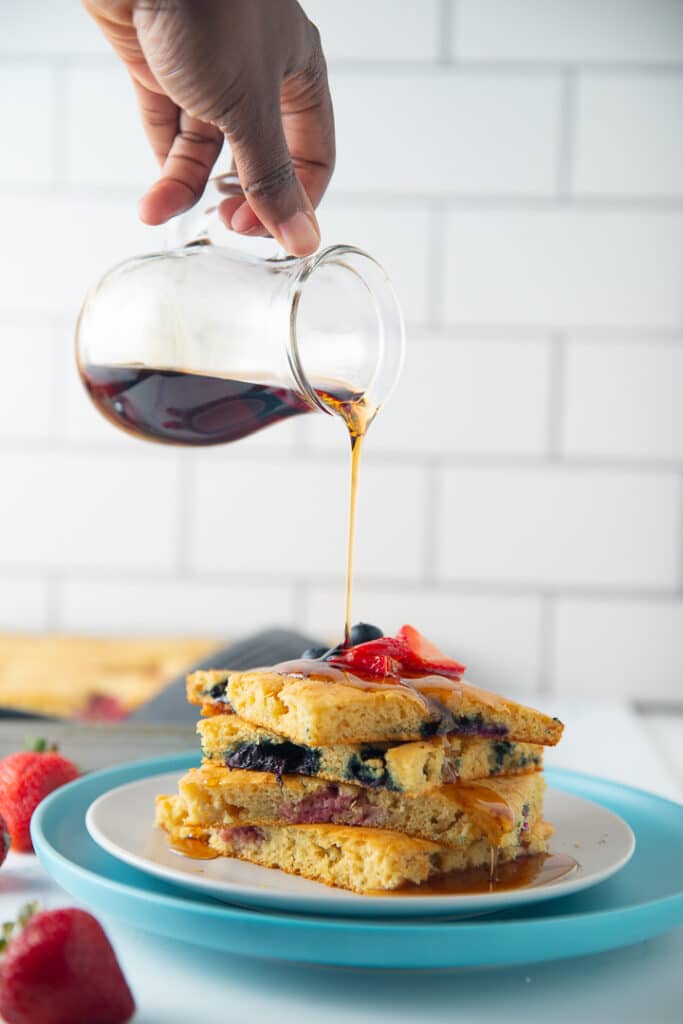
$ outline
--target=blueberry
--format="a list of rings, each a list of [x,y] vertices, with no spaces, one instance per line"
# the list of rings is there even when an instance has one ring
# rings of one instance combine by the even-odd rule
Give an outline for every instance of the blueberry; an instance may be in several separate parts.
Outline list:
[[[228,703],[228,699],[226,695],[227,685],[227,680],[224,680],[212,685],[208,691],[208,695],[215,701]]]
[[[343,645],[338,645],[326,651],[322,654],[322,660],[329,660],[336,655],[340,654],[344,650]]]
[[[309,648],[304,651],[301,657],[305,660],[317,660],[322,658],[327,652],[327,648],[323,646]]]
[[[351,643],[353,646],[381,638],[384,636],[383,631],[379,628],[373,625],[363,622],[359,622],[352,627],[351,632]]]
[[[295,744],[290,741],[264,741],[257,744],[247,743],[239,743],[224,756],[225,764],[231,768],[270,772],[281,778],[283,774],[293,773],[312,776],[316,774],[320,765],[321,753],[317,748],[309,748]]]

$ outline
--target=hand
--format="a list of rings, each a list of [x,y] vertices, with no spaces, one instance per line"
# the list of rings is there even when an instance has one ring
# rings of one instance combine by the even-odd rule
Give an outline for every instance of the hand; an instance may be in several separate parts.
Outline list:
[[[162,169],[160,178],[140,201],[140,218],[148,224],[161,224],[198,201],[226,137],[230,145],[245,198],[228,198],[221,203],[220,215],[230,228],[244,234],[272,234],[289,253],[305,256],[317,248],[320,235],[314,210],[321,199],[333,171],[335,155],[334,124],[324,58],[317,29],[294,0],[92,0],[82,0],[130,73],[139,102],[145,131]]]

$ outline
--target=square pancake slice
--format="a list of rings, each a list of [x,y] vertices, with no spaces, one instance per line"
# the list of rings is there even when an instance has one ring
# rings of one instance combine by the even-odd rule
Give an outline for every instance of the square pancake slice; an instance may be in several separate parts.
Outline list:
[[[394,890],[423,883],[466,868],[489,867],[492,848],[483,837],[475,837],[457,847],[448,847],[426,840],[377,829],[320,824],[202,827],[189,823],[185,803],[180,796],[162,796],[157,798],[156,821],[168,834],[169,841],[181,852],[187,839],[205,843],[219,855],[236,858],[363,894]],[[497,855],[499,863],[546,852],[552,828],[541,820],[521,843],[508,846]]]
[[[188,678],[187,692],[190,703],[200,704],[205,715],[231,711],[252,724],[275,733],[303,746],[324,746],[343,743],[390,742],[420,740],[438,734],[492,738],[554,746],[562,736],[563,723],[538,711],[476,687],[464,681],[453,681],[439,675],[407,680],[362,680],[348,672],[320,662],[300,661],[266,669],[243,672],[196,672]]]
[[[274,733],[252,725],[235,715],[227,714],[203,718],[198,724],[204,758],[213,763],[234,768],[271,772],[279,777],[285,774],[307,775],[335,782],[349,782],[370,787],[381,787],[400,792],[420,793],[445,783],[472,781],[494,775],[509,775],[542,770],[543,748],[539,745],[473,737],[439,736],[427,740],[393,744],[337,744],[330,746],[310,747],[294,743]]]
[[[496,778],[477,783],[444,785],[415,796],[383,789],[372,789],[297,775],[286,775],[280,778],[270,773],[226,768],[205,762],[200,768],[191,769],[179,782],[179,791],[187,812],[187,824],[208,828],[220,828],[241,825],[328,824],[386,829],[457,847],[483,837],[492,845],[500,848],[521,843],[541,818],[545,785],[542,773]]]

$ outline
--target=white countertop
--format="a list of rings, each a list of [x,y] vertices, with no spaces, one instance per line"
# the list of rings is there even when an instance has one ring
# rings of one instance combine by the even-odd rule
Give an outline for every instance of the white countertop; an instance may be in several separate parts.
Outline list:
[[[646,943],[589,958],[501,969],[422,971],[364,970],[309,967],[232,956],[149,935],[103,918],[139,1006],[135,1024],[186,1024],[196,1018],[225,1021],[235,1024],[306,1024],[407,1024],[425,1020],[428,1024],[546,1022],[573,1024],[580,1021],[628,1024],[680,1024],[683,1004],[683,928]],[[563,742],[547,759],[551,764],[615,779],[675,800],[683,800],[683,718],[641,717],[619,704],[572,705],[568,702],[554,710],[568,726]],[[45,907],[72,904],[72,898],[49,879],[35,857],[11,854],[0,872],[0,920],[10,919],[24,902],[38,898]]]

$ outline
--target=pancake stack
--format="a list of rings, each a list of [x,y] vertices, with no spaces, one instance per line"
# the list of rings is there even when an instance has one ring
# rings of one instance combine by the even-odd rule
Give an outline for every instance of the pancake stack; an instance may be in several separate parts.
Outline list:
[[[371,676],[357,668],[363,658],[348,658],[354,665],[312,659],[246,672],[215,671],[195,673],[187,678],[188,700],[201,708],[202,765],[183,776],[176,795],[157,797],[157,821],[177,846],[189,839],[206,843],[215,854],[234,857],[361,893],[396,890],[433,881],[452,872],[485,867],[495,873],[499,864],[546,852],[552,828],[543,818],[543,747],[558,743],[564,727],[558,720],[434,671],[435,664],[425,662],[426,673],[417,676],[414,662],[408,678],[391,673],[383,678],[374,662]]]

